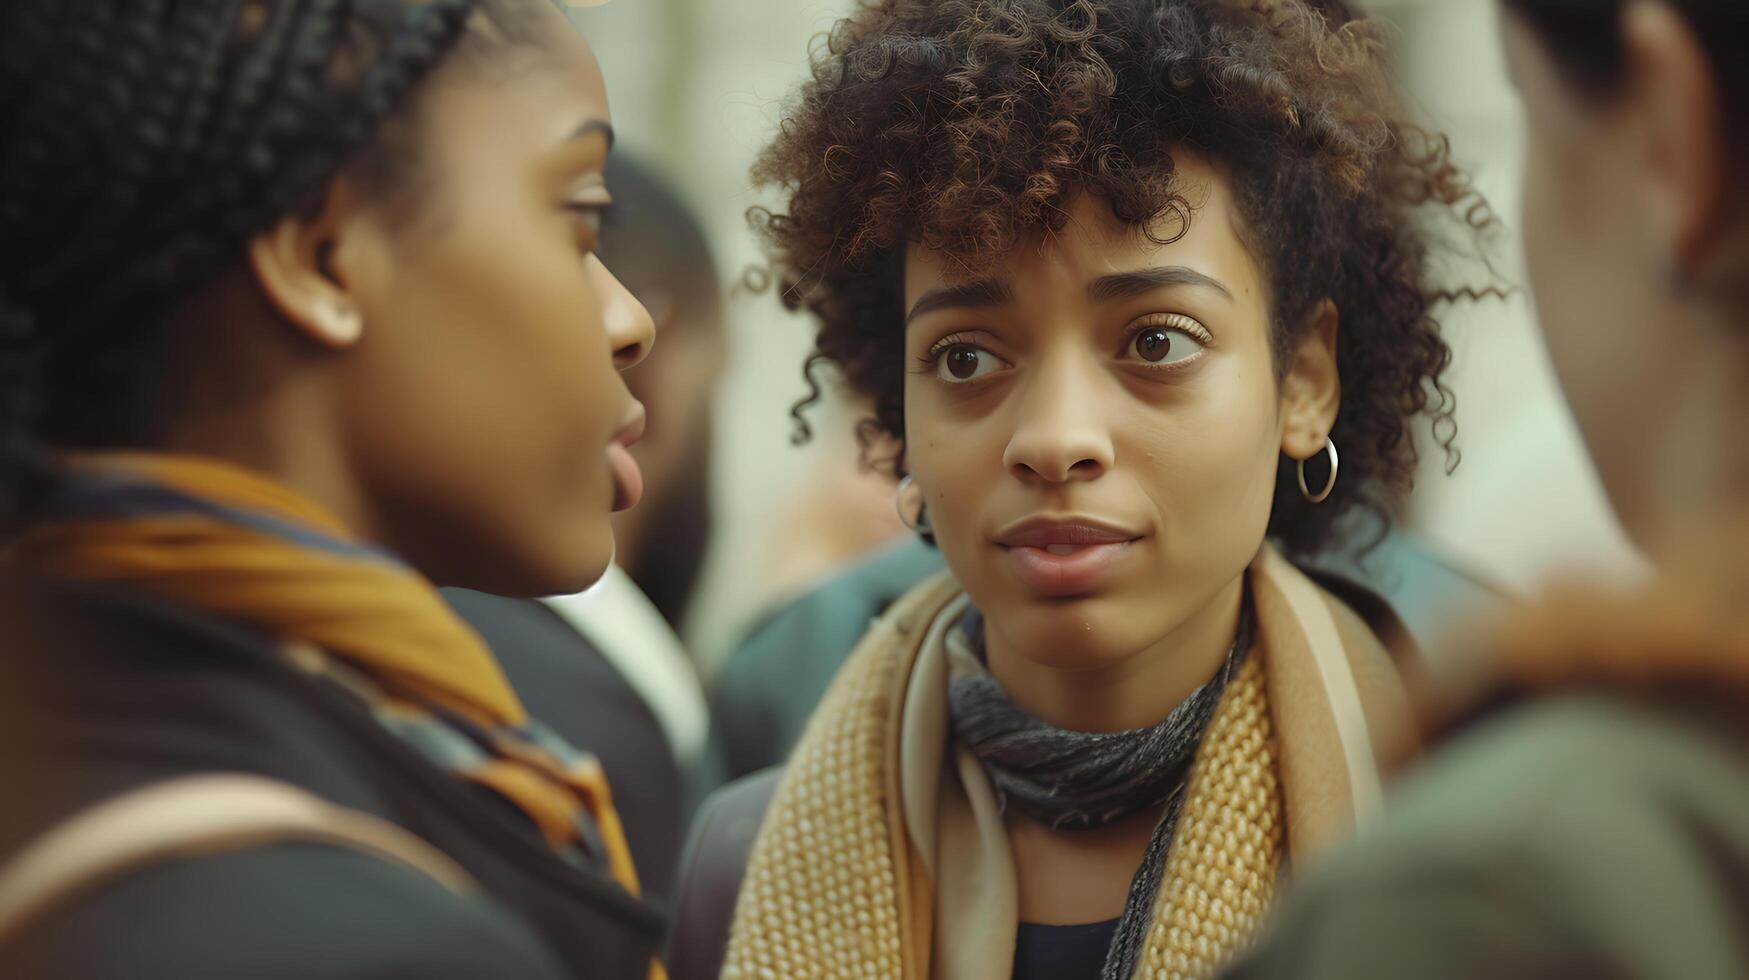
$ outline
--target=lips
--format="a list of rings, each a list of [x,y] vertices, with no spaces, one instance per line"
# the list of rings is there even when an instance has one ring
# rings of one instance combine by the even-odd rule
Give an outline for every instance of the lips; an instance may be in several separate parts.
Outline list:
[[[1112,574],[1140,534],[1113,524],[1086,518],[1034,518],[1008,528],[996,536],[996,543],[1003,548],[1012,569],[1025,586],[1042,597],[1060,598],[1087,595],[1096,591]]]
[[[605,453],[614,482],[614,499],[612,509],[617,512],[629,509],[638,503],[643,493],[643,476],[640,468],[627,449],[642,437],[646,422],[646,414],[642,404],[633,401],[634,410],[631,418],[610,441]]]

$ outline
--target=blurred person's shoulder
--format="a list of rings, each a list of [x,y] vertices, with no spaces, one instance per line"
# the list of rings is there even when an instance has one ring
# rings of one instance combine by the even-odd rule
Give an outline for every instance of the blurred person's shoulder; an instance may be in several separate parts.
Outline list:
[[[946,566],[939,552],[916,538],[909,538],[863,559],[764,618],[723,663],[716,675],[711,695],[713,739],[733,778],[783,762],[837,671],[876,618],[905,593]]]
[[[266,639],[221,621],[120,591],[0,574],[0,643],[7,652],[10,681],[0,693],[0,771],[10,789],[0,828],[0,922],[10,930],[0,945],[0,977],[396,977],[559,976],[546,947],[515,916],[481,895],[462,895],[405,865],[361,849],[279,835],[265,816],[252,831],[248,809],[238,810],[244,834],[190,832],[186,845],[140,845],[139,856],[107,835],[94,865],[41,853],[56,833],[130,795],[201,774],[260,772],[372,810],[381,802],[364,773],[343,761],[357,746],[319,731],[306,708],[255,661]],[[126,834],[150,840],[154,832],[130,821]]]
[[[1385,817],[1363,831],[1358,842],[1301,882],[1266,942],[1234,974],[1242,977],[1523,976],[1723,977],[1749,975],[1749,952],[1736,941],[1749,924],[1749,775],[1749,722],[1740,706],[1709,694],[1636,694],[1580,690],[1524,700],[1500,700],[1475,713],[1394,789]]]
[[[255,772],[289,780],[326,797],[380,811],[380,797],[362,776],[355,741],[335,727],[315,723],[321,713],[305,682],[278,657],[272,638],[239,624],[120,589],[2,576],[0,580],[0,643],[7,652],[8,682],[0,697],[0,776],[19,791],[0,813],[0,856],[62,819],[102,799],[153,782],[199,772]]]
[[[460,782],[381,724],[361,697],[290,662],[270,636],[222,618],[114,589],[19,581],[0,573],[0,642],[10,672],[0,690],[0,784],[8,788],[0,815],[0,871],[73,819],[126,795],[207,774],[248,775],[284,784],[347,811],[383,821],[439,850],[478,883],[480,897],[464,899],[369,854],[272,843],[190,860],[154,861],[138,874],[109,875],[62,910],[68,924],[58,935],[103,937],[131,918],[210,939],[226,928],[242,938],[260,937],[268,951],[322,944],[326,933],[353,942],[317,904],[365,921],[371,917],[427,934],[435,951],[451,950],[451,935],[492,948],[499,918],[512,917],[515,936],[538,935],[530,956],[599,965],[602,975],[630,975],[634,964],[647,963],[660,938],[660,916],[602,875],[588,874],[554,858],[532,827],[490,795]],[[467,956],[445,954],[461,971],[406,969],[321,973],[289,963],[286,976],[545,976],[539,971],[475,969]],[[284,941],[233,925],[227,914],[266,916],[283,895],[302,895],[306,916],[283,919]],[[98,968],[115,960],[94,961],[88,972],[5,972],[1,976],[278,976],[241,968],[104,973]],[[369,959],[398,964],[401,948],[359,944]],[[55,939],[39,955],[99,955]],[[189,916],[177,907],[202,908],[217,902],[227,915]]]
[[[52,908],[0,949],[0,975],[26,977],[129,978],[147,976],[281,978],[397,978],[442,980],[493,976],[539,978],[564,976],[537,936],[515,917],[485,898],[458,895],[408,869],[374,857],[321,844],[286,843],[160,864],[116,878],[76,900]]]
[[[1698,691],[1689,695],[1577,690],[1529,699],[1502,698],[1474,712],[1450,732],[1424,766],[1407,776],[1396,791],[1391,818],[1380,826],[1376,843],[1425,846],[1464,854],[1479,848],[1505,847],[1524,853],[1581,855],[1589,848],[1615,849],[1625,835],[1655,833],[1668,826],[1667,818],[1678,817],[1690,827],[1717,818],[1733,824],[1749,802],[1749,720],[1739,705]],[[1749,871],[1749,827],[1742,827],[1745,868]]]

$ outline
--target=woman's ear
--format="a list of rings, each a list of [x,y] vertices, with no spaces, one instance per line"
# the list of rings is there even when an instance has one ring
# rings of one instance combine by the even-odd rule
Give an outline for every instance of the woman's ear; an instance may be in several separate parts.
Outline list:
[[[1334,426],[1341,400],[1341,382],[1337,361],[1339,313],[1333,301],[1325,299],[1312,312],[1299,347],[1290,355],[1292,359],[1281,386],[1281,450],[1292,459],[1309,459],[1324,450],[1326,439]]]
[[[1622,104],[1635,123],[1642,188],[1653,221],[1649,233],[1686,277],[1702,270],[1714,256],[1735,218],[1730,205],[1732,186],[1718,84],[1704,47],[1683,15],[1664,4],[1639,0],[1626,6],[1620,18],[1627,79]]]
[[[305,337],[331,349],[346,349],[361,340],[365,326],[363,297],[357,294],[363,278],[355,273],[383,246],[375,213],[363,207],[347,181],[333,180],[318,210],[286,216],[250,240],[247,249],[250,266],[264,295],[275,309]]]

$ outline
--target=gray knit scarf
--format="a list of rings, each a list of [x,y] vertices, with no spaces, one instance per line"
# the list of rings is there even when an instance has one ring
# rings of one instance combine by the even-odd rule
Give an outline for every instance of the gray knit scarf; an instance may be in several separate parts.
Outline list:
[[[1149,926],[1168,848],[1184,800],[1187,778],[1201,740],[1229,680],[1250,649],[1256,628],[1247,590],[1235,639],[1220,670],[1154,727],[1115,733],[1082,733],[1055,728],[1017,707],[988,672],[959,676],[949,686],[950,715],[955,738],[981,760],[1003,809],[1011,802],[1032,819],[1055,830],[1092,829],[1163,804],[1166,808],[1134,878],[1100,980],[1129,980]],[[959,625],[966,643],[982,658],[984,625],[974,610]]]

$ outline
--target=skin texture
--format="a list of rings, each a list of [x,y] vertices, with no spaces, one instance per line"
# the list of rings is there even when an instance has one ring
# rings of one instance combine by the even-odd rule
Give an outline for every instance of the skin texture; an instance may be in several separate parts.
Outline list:
[[[182,412],[166,440],[171,448],[233,458],[283,479],[326,505],[362,535],[387,545],[437,582],[515,595],[576,591],[597,579],[613,556],[612,509],[629,503],[609,461],[642,427],[643,411],[615,372],[638,362],[655,338],[651,317],[592,255],[608,193],[601,172],[611,141],[609,102],[594,55],[557,9],[532,3],[531,13],[549,19],[540,56],[516,58],[513,71],[487,72],[473,65],[445,66],[420,93],[417,121],[422,184],[415,214],[360,192],[357,181],[337,178],[317,214],[287,218],[250,243],[247,268],[193,303],[188,313],[253,318],[261,327],[187,345],[169,371],[194,387],[223,388],[224,412]]]
[[[1749,319],[1745,203],[1731,176],[1741,164],[1727,145],[1720,97],[1697,39],[1681,18],[1660,3],[1630,3],[1622,22],[1627,71],[1618,88],[1598,95],[1583,94],[1561,73],[1536,34],[1508,11],[1504,28],[1509,64],[1527,109],[1524,232],[1531,281],[1556,371],[1614,506],[1631,536],[1654,554],[1749,502],[1749,452],[1740,429],[1749,412]]]
[[[1269,346],[1267,285],[1237,233],[1225,181],[1214,169],[1186,154],[1180,166],[1202,205],[1182,238],[1160,247],[1115,221],[1096,198],[1080,196],[1064,234],[1020,248],[997,264],[989,276],[1007,283],[1013,299],[994,306],[939,306],[912,317],[906,331],[908,459],[944,556],[987,621],[991,668],[1020,705],[1061,726],[1111,732],[1154,723],[1212,674],[1233,638],[1245,568],[1264,540],[1279,452],[1301,459],[1320,452],[1340,393],[1332,356],[1335,322],[1315,332],[1286,379],[1278,385]],[[1134,535],[1108,581],[1091,594],[1043,598],[1021,581],[998,537],[1003,529],[1035,515],[1093,517]],[[1182,266],[1223,285],[1158,285],[1134,296],[1096,299],[1087,287],[1106,275]],[[933,290],[956,284],[953,267],[933,253],[913,248],[905,274],[908,310]],[[1173,363],[1163,368],[1144,361],[1127,334],[1158,324],[1172,331]],[[975,352],[977,380],[955,383],[937,355],[945,344]]]
[[[905,275],[907,308],[905,409],[909,464],[944,556],[986,621],[988,666],[1018,705],[1061,728],[1111,732],[1155,724],[1214,673],[1233,641],[1245,571],[1264,540],[1280,454],[1302,459],[1321,452],[1341,396],[1334,355],[1338,313],[1327,303],[1279,383],[1270,348],[1268,284],[1239,236],[1227,181],[1205,161],[1178,153],[1186,193],[1199,206],[1183,235],[1163,246],[1113,219],[1104,203],[1086,194],[1074,199],[1064,233],[1023,246],[996,263],[986,276],[1005,285],[1008,296],[986,303],[936,305],[930,294],[966,284],[956,265],[925,249],[911,248]],[[1117,915],[1155,816],[1148,813],[1093,834],[1054,833],[1016,816],[1010,820],[1026,921],[1083,923]],[[1038,516],[1092,518],[1133,535],[1104,578],[1084,594],[1044,595],[1029,585],[998,538],[1016,522]],[[1157,284],[1130,295],[1098,298],[1087,288],[1105,276],[1177,266],[1222,284]],[[1151,365],[1138,354],[1137,328],[1171,332],[1166,369]],[[956,382],[954,364],[976,380]]]

